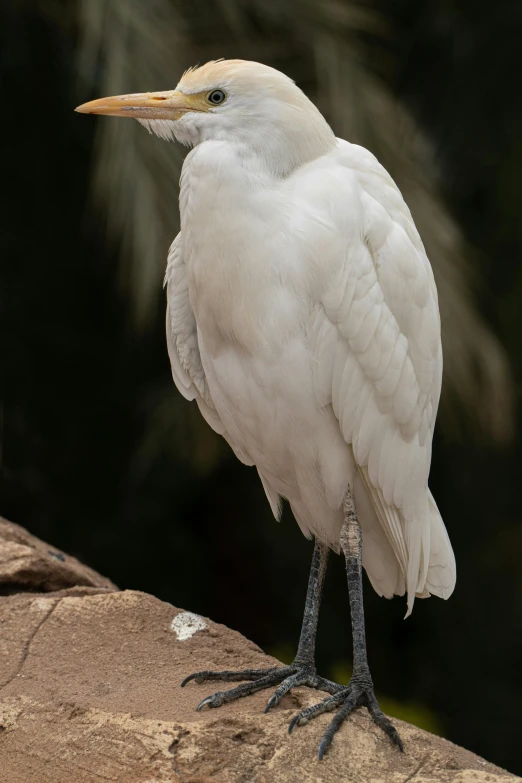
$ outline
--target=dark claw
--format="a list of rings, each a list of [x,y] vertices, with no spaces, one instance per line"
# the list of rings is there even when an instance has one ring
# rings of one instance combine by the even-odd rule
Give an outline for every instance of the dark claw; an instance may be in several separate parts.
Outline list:
[[[324,737],[320,744],[320,745],[318,753],[318,760],[322,761],[325,753],[327,749],[331,743],[331,739]]]
[[[200,711],[203,707],[207,705],[212,708],[221,706],[223,703],[223,699],[217,698],[223,694],[217,693],[203,699],[196,708],[196,711]]]
[[[293,718],[290,723],[288,727],[288,733],[290,734],[292,731],[294,727],[299,720],[299,714]]]
[[[186,677],[182,682],[180,687],[184,688],[186,684],[192,680],[195,680],[197,677],[197,673],[193,673]]]
[[[267,714],[271,708],[277,704],[277,700],[275,696],[272,696],[269,700],[263,714]]]

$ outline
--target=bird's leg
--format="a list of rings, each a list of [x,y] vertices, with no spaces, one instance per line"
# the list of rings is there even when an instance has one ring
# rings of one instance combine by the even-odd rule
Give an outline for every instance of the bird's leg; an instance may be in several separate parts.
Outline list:
[[[323,587],[327,568],[329,553],[328,547],[316,540],[311,565],[304,612],[298,648],[294,663],[306,668],[315,668],[315,645],[319,613]]]
[[[402,752],[403,744],[395,728],[381,710],[376,699],[367,658],[363,602],[362,573],[362,532],[357,518],[353,494],[348,490],[343,501],[344,521],[341,533],[340,543],[345,557],[350,605],[353,642],[353,671],[350,683],[319,703],[301,711],[290,723],[289,732],[296,725],[303,725],[316,716],[335,709],[340,708],[324,735],[319,748],[319,759],[322,759],[334,736],[346,718],[359,706],[366,706],[374,722],[379,725]]]
[[[199,683],[209,681],[250,681],[229,690],[216,693],[204,699],[198,706],[198,710],[204,706],[217,707],[229,702],[275,685],[279,685],[267,705],[265,712],[277,705],[283,696],[293,687],[305,685],[334,694],[341,686],[317,675],[315,667],[315,643],[321,597],[327,565],[329,551],[327,547],[316,540],[312,561],[301,633],[297,652],[294,662],[287,666],[264,669],[252,669],[240,671],[224,671],[220,672],[202,671],[189,675],[182,683],[182,687],[192,679]]]

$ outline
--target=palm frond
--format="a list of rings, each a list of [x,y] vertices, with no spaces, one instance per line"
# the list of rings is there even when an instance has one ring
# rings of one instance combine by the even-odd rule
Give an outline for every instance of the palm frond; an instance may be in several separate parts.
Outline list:
[[[175,145],[168,145],[155,137],[148,137],[136,122],[117,123],[109,121],[98,125],[93,168],[93,190],[105,216],[109,236],[119,244],[121,255],[120,278],[123,290],[132,300],[136,325],[143,327],[150,321],[158,300],[168,247],[178,229],[178,182],[184,152]],[[182,22],[169,0],[110,2],[103,0],[86,0],[81,5],[81,28],[83,32],[83,44],[80,55],[80,67],[84,78],[89,78],[101,95],[110,95],[157,89],[170,89],[176,84],[190,57],[186,49]]]

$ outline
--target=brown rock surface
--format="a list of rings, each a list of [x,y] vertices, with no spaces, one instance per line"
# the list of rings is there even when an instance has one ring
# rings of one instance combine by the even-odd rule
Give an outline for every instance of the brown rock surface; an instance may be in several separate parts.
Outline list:
[[[60,551],[28,533],[25,529],[0,517],[0,595],[26,591],[51,592],[73,586],[101,587],[111,591],[117,589],[113,583],[80,562],[75,558]]]
[[[275,663],[254,644],[225,627],[184,612],[141,592],[114,590],[114,585],[67,556],[64,563],[47,553],[57,551],[4,521],[0,528],[0,581],[13,593],[0,599],[0,783],[92,783],[99,781],[121,783],[329,783],[345,781],[392,783],[506,783],[520,779],[437,737],[398,721],[406,750],[401,755],[371,723],[364,709],[355,714],[342,728],[323,763],[315,759],[319,737],[331,718],[327,714],[288,735],[287,726],[296,710],[317,700],[317,692],[300,687],[267,716],[262,713],[269,694],[263,692],[216,710],[194,711],[199,701],[214,689],[192,683],[180,690],[181,679],[197,669],[260,667]],[[13,557],[12,543],[24,548]],[[13,594],[16,585],[22,585],[23,593]]]

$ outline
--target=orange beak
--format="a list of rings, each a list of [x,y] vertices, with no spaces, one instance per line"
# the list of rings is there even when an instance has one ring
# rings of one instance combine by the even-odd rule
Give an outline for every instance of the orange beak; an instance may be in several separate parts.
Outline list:
[[[191,111],[208,111],[209,107],[205,97],[200,94],[187,95],[174,90],[159,92],[129,94],[98,99],[78,106],[75,110],[80,113],[148,119],[160,119],[177,120],[185,113]]]

